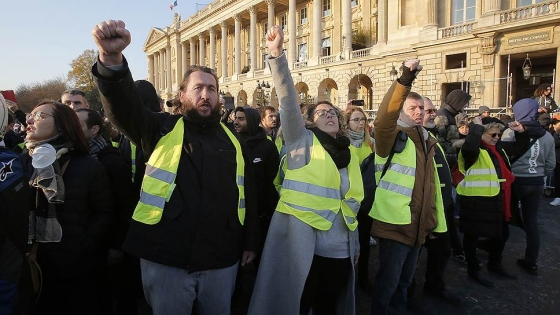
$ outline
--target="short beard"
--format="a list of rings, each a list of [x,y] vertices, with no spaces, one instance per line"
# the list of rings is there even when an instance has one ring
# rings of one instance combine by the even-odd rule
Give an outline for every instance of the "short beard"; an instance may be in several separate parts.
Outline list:
[[[210,115],[205,117],[201,116],[198,111],[196,107],[191,103],[183,104],[182,114],[195,124],[200,125],[216,125],[220,122],[221,118],[221,113],[220,106],[216,106],[212,107]]]
[[[436,124],[432,121],[429,122],[425,124],[427,125],[423,126],[428,129],[432,129],[436,127]]]

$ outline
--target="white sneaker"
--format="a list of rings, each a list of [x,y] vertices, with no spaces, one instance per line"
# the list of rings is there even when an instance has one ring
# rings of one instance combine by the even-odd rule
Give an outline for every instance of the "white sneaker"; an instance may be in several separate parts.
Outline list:
[[[370,243],[369,241],[370,246],[375,246],[377,245],[377,241],[372,237],[370,235]],[[559,203],[560,205],[560,200]]]
[[[549,203],[550,205],[555,206],[560,206],[560,198],[556,198],[551,202]]]

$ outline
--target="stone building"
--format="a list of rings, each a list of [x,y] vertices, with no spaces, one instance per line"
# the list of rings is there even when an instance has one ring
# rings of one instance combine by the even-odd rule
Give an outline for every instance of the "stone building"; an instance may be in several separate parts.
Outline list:
[[[148,58],[148,78],[164,99],[173,98],[177,94],[182,75],[190,64],[201,64],[215,69],[219,77],[221,93],[234,97],[237,106],[277,105],[278,101],[269,71],[266,66],[266,44],[264,36],[269,26],[278,25],[285,30],[285,47],[293,78],[302,103],[326,99],[343,108],[349,99],[365,99],[365,108],[374,112],[391,82],[400,75],[400,65],[404,59],[419,58],[424,66],[412,90],[429,97],[438,106],[449,92],[460,87],[472,95],[469,110],[475,110],[481,105],[490,106],[495,113],[507,111],[509,105],[521,98],[531,96],[539,84],[556,82],[558,78],[556,70],[559,63],[560,21],[559,1],[522,0],[215,0],[195,14],[183,20],[177,13],[171,25],[164,28],[153,27],[143,45]]]

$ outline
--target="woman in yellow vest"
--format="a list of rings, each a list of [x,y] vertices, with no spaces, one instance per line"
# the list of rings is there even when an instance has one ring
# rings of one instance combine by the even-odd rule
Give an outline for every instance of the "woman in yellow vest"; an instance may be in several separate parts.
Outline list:
[[[359,254],[358,232],[356,214],[364,194],[358,159],[349,149],[350,141],[341,130],[338,110],[328,101],[321,101],[306,108],[303,119],[298,103],[298,97],[285,55],[282,51],[283,31],[275,25],[267,34],[269,52],[269,62],[278,98],[286,151],[286,169],[280,192],[280,200],[272,219],[265,244],[248,314],[308,314],[312,310],[314,314],[355,314],[354,285],[354,267]]]
[[[368,130],[367,117],[361,107],[351,105],[351,101],[349,101],[343,116],[343,127],[351,143],[350,150],[358,157],[360,164],[372,153],[372,141]],[[363,258],[359,261],[358,268],[358,283],[361,289],[369,293],[372,292],[373,287],[368,275],[368,269],[370,245],[376,245],[375,239],[370,236],[370,232],[372,221],[367,212],[358,214],[358,219],[360,227],[359,239],[360,245],[360,256]]]
[[[468,268],[468,276],[486,287],[494,287],[494,283],[482,274],[476,252],[479,237],[488,237],[484,247],[489,253],[488,270],[509,279],[516,279],[516,276],[505,270],[501,263],[503,250],[509,235],[508,222],[510,218],[511,186],[515,177],[511,172],[510,164],[506,154],[502,149],[500,140],[501,132],[504,127],[503,123],[498,119],[489,117],[482,118],[478,116],[470,123],[469,132],[458,156],[459,169],[466,177],[457,185],[457,193],[461,196],[460,201],[461,216],[460,227],[464,235],[463,245]],[[518,126],[513,128],[523,128]]]

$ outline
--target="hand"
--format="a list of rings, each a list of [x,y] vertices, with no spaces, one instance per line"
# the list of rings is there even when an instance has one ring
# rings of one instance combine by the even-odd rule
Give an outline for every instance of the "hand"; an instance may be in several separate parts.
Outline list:
[[[524,128],[522,124],[515,120],[515,121],[509,123],[508,126],[508,127],[516,132],[520,133],[524,132]]]
[[[272,26],[268,31],[266,35],[267,43],[267,47],[269,51],[269,55],[274,58],[279,57],[282,53],[283,42],[284,38],[284,34],[282,30],[279,26]]]
[[[482,121],[482,117],[481,116],[478,116],[474,117],[472,121],[474,124],[483,125]]]
[[[102,64],[106,66],[109,66],[121,64],[123,59],[122,52],[131,42],[131,36],[129,31],[125,27],[125,23],[120,20],[107,20],[96,25],[91,31],[94,41],[98,47],[99,51],[99,58]]]
[[[424,66],[420,65],[420,60],[418,59],[410,59],[405,61],[404,61],[403,65],[408,68],[409,68],[411,72],[412,72],[416,71],[416,75],[419,74],[417,73],[423,69],[423,67]]]
[[[547,111],[548,110],[544,107],[539,107],[538,112],[541,113],[546,113]]]
[[[19,109],[18,104],[10,100],[6,100],[7,106],[9,110],[13,113],[17,112]]]
[[[256,252],[252,251],[245,251],[244,250],[242,260],[241,262],[241,266],[244,266],[248,263],[252,262],[256,257]]]

